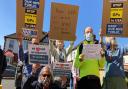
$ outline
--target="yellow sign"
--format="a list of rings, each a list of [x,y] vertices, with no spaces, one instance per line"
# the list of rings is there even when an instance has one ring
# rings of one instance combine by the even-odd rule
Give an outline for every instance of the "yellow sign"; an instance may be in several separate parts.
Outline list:
[[[25,13],[25,23],[30,24],[36,24],[36,21],[37,15],[33,14]]]
[[[2,85],[0,85],[0,89],[2,89]]]
[[[111,18],[122,18],[123,14],[123,8],[111,8],[110,17]]]

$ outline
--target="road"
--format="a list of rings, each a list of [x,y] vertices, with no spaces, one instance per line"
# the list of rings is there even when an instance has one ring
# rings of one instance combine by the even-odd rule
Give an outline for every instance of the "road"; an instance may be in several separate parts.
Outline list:
[[[2,83],[3,88],[1,89],[15,89],[14,83],[14,79],[4,79],[3,78]]]

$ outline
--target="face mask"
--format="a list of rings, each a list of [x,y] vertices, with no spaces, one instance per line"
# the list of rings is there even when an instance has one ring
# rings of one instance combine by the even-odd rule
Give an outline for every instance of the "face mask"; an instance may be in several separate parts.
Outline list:
[[[50,79],[46,77],[42,82],[43,86],[47,86],[45,87],[49,86],[50,82]]]
[[[86,32],[85,37],[87,41],[92,41],[93,37],[92,38],[92,33],[87,33]]]

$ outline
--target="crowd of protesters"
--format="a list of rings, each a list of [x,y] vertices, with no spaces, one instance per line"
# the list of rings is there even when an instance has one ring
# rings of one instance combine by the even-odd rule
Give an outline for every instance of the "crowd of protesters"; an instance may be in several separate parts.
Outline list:
[[[47,66],[43,66],[39,63],[29,64],[28,55],[28,50],[24,51],[23,48],[22,43],[22,39],[18,39],[19,43],[19,53],[17,67],[16,66],[15,83],[16,89],[67,89],[67,87],[70,87],[70,89],[127,89],[126,77],[124,72],[123,61],[123,57],[126,53],[124,49],[119,47],[117,42],[116,37],[106,37],[104,42],[104,40],[100,33],[100,41],[96,40],[96,36],[93,32],[93,28],[92,27],[89,27],[85,28],[84,33],[85,40],[77,47],[77,51],[74,59],[71,61],[73,70],[71,71],[71,75],[72,76],[68,77],[64,75],[58,77],[54,76],[53,75],[52,66],[51,66],[54,62],[58,62],[63,63],[68,62],[67,60],[68,56],[72,51],[74,43],[74,42],[71,41],[68,50],[65,50],[64,45],[64,41],[62,40],[51,40],[51,38],[49,43],[50,51],[50,56],[49,58],[50,62]],[[101,58],[100,59],[94,58],[87,58],[84,54],[84,45],[90,45],[93,44],[100,44],[101,46],[100,54]],[[4,54],[4,53],[0,48],[0,57],[1,61],[0,70],[0,82],[1,84],[2,75],[7,65],[6,60]],[[100,68],[104,68],[104,74],[103,83],[101,84],[100,76],[100,72],[99,70]],[[36,38],[33,38],[31,43],[35,45],[39,45]],[[68,83],[70,80],[70,84],[67,85],[67,81]]]

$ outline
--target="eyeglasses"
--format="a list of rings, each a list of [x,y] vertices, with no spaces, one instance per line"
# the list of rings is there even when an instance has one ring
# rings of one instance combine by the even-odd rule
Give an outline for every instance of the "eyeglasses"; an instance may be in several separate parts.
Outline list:
[[[47,77],[45,76],[50,77],[50,75],[48,74],[42,74],[43,77]]]

